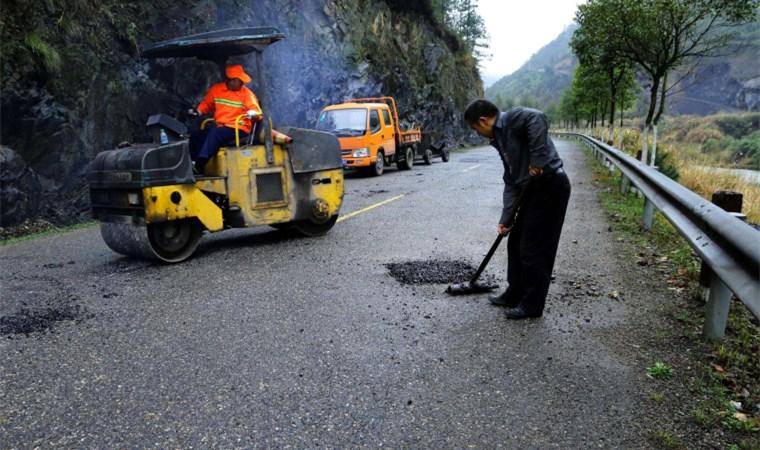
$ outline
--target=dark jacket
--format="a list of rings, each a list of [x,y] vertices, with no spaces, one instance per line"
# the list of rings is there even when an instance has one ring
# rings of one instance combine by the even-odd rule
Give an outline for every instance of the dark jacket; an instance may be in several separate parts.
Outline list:
[[[506,224],[516,205],[516,201],[520,191],[530,178],[529,171],[530,166],[542,168],[544,174],[550,174],[562,167],[563,163],[558,155],[553,143],[548,134],[548,120],[543,112],[529,108],[517,107],[508,111],[500,113],[494,125],[492,144],[498,151],[505,169],[503,177],[505,184],[502,215],[499,223]]]

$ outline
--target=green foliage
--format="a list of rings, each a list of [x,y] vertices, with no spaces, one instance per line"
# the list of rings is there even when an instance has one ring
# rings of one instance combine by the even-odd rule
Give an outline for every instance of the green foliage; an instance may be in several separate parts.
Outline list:
[[[750,134],[760,129],[760,114],[728,114],[724,115],[721,115],[716,118],[716,123],[722,132],[734,138],[741,138]]]
[[[38,58],[38,60],[49,74],[54,74],[58,73],[62,66],[62,62],[60,54],[53,46],[46,42],[36,33],[31,33],[25,36],[24,42],[28,50]]]
[[[691,144],[703,154],[707,155],[716,163],[724,165],[731,165],[736,164],[753,167],[760,167],[760,113],[742,113],[738,114],[719,114],[711,116],[701,117],[682,116],[670,118],[663,130],[663,142],[684,147],[684,144]]]
[[[479,59],[487,57],[488,41],[489,37],[483,20],[477,10],[477,0],[430,0],[426,2],[418,1],[403,1],[405,5],[420,3],[427,3],[429,9],[438,22],[455,33],[464,45],[466,49]]]
[[[737,411],[735,407],[728,401],[725,406],[726,409],[723,413],[723,418],[721,421],[721,425],[727,429],[747,433],[753,433],[760,432],[760,423],[755,419],[741,420],[734,415]]]
[[[673,87],[668,84],[668,74],[685,63],[714,54],[728,43],[731,37],[732,28],[754,20],[760,0],[725,0],[721,1],[687,0],[664,0],[650,1],[628,0],[592,0],[578,7],[576,21],[580,26],[574,38],[574,50],[583,55],[598,53],[603,58],[622,59],[637,65],[649,78],[650,100],[645,122],[647,126],[657,124],[665,109],[666,94]]]
[[[667,379],[671,377],[673,372],[672,368],[671,368],[661,361],[657,361],[653,366],[646,369],[648,374],[653,377],[659,379]]]
[[[667,176],[675,181],[678,181],[679,175],[677,167],[673,161],[673,159],[668,151],[663,147],[665,146],[660,146],[655,157],[655,164],[660,172]]]
[[[681,447],[681,442],[679,438],[671,432],[667,431],[660,430],[652,433],[651,438],[656,444],[663,448],[670,449],[676,449]]]

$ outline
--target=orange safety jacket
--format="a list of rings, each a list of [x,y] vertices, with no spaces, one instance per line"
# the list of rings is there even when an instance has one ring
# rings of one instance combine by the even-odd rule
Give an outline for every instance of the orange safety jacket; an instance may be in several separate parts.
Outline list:
[[[256,120],[261,120],[261,109],[259,105],[258,100],[252,91],[243,85],[239,91],[233,91],[228,89],[225,82],[221,82],[211,86],[202,102],[198,105],[197,110],[202,114],[207,114],[212,113],[217,126],[223,126],[235,128],[235,120],[242,114],[246,114],[248,110],[253,110],[260,114]],[[251,119],[245,117],[240,120],[239,129],[250,134],[252,127]]]

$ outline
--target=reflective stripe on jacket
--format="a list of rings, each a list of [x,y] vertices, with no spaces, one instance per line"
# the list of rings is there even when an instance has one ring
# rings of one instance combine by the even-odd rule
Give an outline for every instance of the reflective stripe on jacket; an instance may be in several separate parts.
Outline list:
[[[233,91],[228,89],[225,82],[221,82],[211,86],[202,102],[198,105],[197,110],[203,114],[207,114],[212,113],[217,126],[235,127],[234,119],[250,110],[254,110],[261,114],[261,110],[257,98],[251,90],[243,85],[239,91]],[[250,119],[242,118],[240,125],[240,130],[250,134],[252,126]]]

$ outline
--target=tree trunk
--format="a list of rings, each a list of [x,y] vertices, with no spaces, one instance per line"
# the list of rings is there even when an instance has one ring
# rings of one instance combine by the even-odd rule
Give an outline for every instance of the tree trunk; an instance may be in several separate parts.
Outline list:
[[[655,166],[656,161],[657,141],[657,130],[659,121],[664,111],[664,107],[666,98],[667,90],[667,82],[668,76],[666,72],[663,77],[660,96],[660,102],[658,111],[653,121],[653,141],[651,158],[650,162],[650,166]]]
[[[647,164],[648,156],[648,133],[650,128],[651,128],[657,105],[657,102],[661,77],[658,75],[652,75],[652,85],[650,89],[650,102],[645,122],[644,134],[642,144],[642,148],[641,161],[645,164]]]
[[[620,125],[621,129],[623,127],[624,111],[623,105],[621,103],[620,114]]]
[[[645,125],[642,136],[642,148],[641,161],[645,164],[647,164],[648,149],[648,136],[650,125]]]

